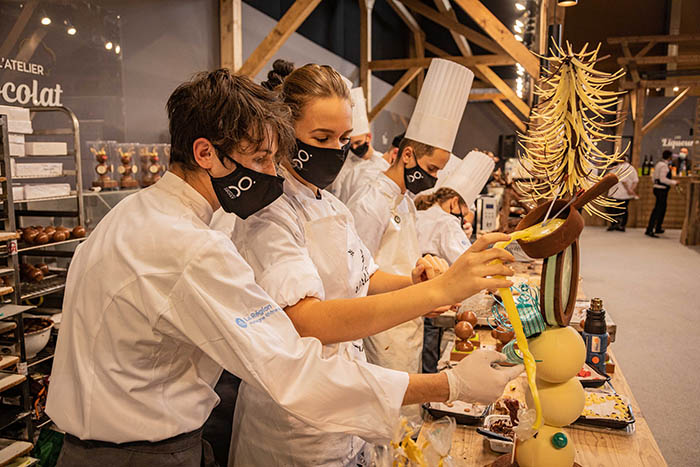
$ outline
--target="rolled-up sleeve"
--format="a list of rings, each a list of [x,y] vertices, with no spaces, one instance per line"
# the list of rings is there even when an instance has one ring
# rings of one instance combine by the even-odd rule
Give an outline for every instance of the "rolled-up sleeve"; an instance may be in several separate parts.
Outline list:
[[[295,304],[306,297],[315,297],[321,300],[325,299],[323,283],[305,245],[304,235],[296,213],[283,198],[258,214],[238,223],[233,236],[234,242],[245,259],[253,269],[257,283],[283,308]]]
[[[221,240],[207,244],[191,261],[169,297],[168,306],[160,312],[156,328],[160,332],[186,339],[198,347],[219,364],[248,383],[268,393],[282,408],[303,421],[323,431],[350,433],[376,443],[388,443],[399,416],[399,411],[408,383],[408,374],[375,366],[359,360],[349,360],[338,355],[322,359],[322,345],[316,338],[301,338],[284,312],[255,282],[253,273],[228,239],[221,235]]]

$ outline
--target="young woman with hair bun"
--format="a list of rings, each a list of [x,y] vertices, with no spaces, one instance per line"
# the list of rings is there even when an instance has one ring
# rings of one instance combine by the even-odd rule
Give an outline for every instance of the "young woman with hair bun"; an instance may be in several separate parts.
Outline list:
[[[497,255],[511,261],[509,254],[468,254],[442,275],[437,275],[447,267],[444,261],[428,256],[420,260],[410,277],[379,272],[370,253],[358,236],[349,209],[325,189],[332,182],[345,160],[352,124],[349,90],[342,77],[332,67],[310,64],[296,69],[288,62],[277,59],[263,86],[275,90],[291,110],[297,141],[294,151],[281,158],[277,172],[284,180],[284,194],[270,205],[244,220],[237,220],[232,239],[253,269],[258,284],[275,298],[291,320],[301,337],[319,339],[323,345],[322,357],[347,359],[372,372],[381,370],[381,375],[371,379],[378,393],[391,400],[401,399],[404,405],[454,398],[485,397],[456,389],[491,386],[488,399],[496,399],[515,372],[495,369],[477,359],[464,359],[470,370],[463,366],[435,375],[411,375],[396,371],[393,378],[386,378],[386,370],[366,363],[362,338],[430,313],[437,308],[454,303],[481,290],[488,281],[494,287],[510,284],[507,280],[485,279],[486,275],[511,274],[510,268],[487,265]],[[231,466],[256,465],[272,466],[303,465],[325,466],[368,465],[368,444],[357,436],[322,431],[290,415],[260,387],[243,383],[240,389],[236,406],[229,462]],[[335,408],[318,399],[318,413],[332,412]],[[490,241],[508,237],[499,234]]]

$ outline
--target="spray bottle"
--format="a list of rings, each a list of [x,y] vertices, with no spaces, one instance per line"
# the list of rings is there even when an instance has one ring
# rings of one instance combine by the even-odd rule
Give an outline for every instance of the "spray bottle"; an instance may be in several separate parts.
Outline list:
[[[606,375],[606,367],[605,362],[609,336],[608,336],[605,318],[605,311],[603,308],[603,301],[599,298],[592,298],[589,309],[586,312],[586,316],[583,333],[583,337],[586,347],[586,363],[602,375]]]

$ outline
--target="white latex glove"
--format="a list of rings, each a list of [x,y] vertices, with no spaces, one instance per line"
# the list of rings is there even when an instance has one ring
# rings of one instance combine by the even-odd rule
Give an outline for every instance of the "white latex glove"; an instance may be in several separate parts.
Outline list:
[[[505,367],[493,364],[496,362],[505,361],[507,356],[493,350],[478,349],[458,363],[456,367],[446,370],[450,391],[449,402],[457,400],[468,402],[476,402],[484,404],[490,404],[496,400],[502,395],[507,383],[519,375],[524,371],[524,365],[518,365],[511,367]]]

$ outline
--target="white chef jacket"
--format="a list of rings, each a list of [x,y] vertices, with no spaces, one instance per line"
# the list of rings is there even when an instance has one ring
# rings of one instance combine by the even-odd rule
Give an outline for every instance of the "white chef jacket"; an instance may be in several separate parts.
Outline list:
[[[616,174],[620,180],[620,181],[609,190],[608,196],[614,199],[621,200],[628,200],[634,198],[634,195],[630,195],[623,185],[623,181],[628,184],[638,183],[639,179],[637,172],[632,165],[627,162],[623,162],[612,169],[612,173]]]
[[[406,374],[375,368],[365,363],[339,358],[321,358],[322,346],[316,338],[300,338],[288,317],[254,281],[254,274],[225,235],[209,228],[213,210],[204,197],[173,173],[166,173],[158,183],[123,200],[107,214],[76,252],[68,271],[63,316],[48,395],[47,412],[59,428],[80,438],[121,443],[133,441],[157,441],[201,428],[219,399],[212,388],[224,367],[253,386],[269,393],[275,402],[303,421],[323,430],[356,434],[366,439],[384,443],[391,438],[408,379]]]
[[[403,195],[399,186],[382,172],[361,187],[346,203],[354,217],[356,228],[361,238],[373,256],[377,255],[382,238],[391,219],[392,206],[396,206],[396,211],[400,214],[404,213],[415,218],[416,209],[407,189]]]
[[[292,305],[309,296],[325,299],[343,299],[366,296],[369,285],[368,279],[378,268],[353,227],[352,216],[346,206],[326,190],[321,190],[318,199],[312,190],[300,182],[282,168],[279,173],[285,177],[284,194],[272,204],[245,220],[238,220],[233,237],[234,242],[241,254],[254,270],[258,283],[282,306]],[[233,460],[228,465],[248,465],[252,462],[262,465],[344,465],[352,460],[364,446],[364,441],[349,435],[324,433],[285,414],[270,397],[244,383],[239,391],[234,420],[231,450]],[[361,341],[323,345],[323,355],[341,354],[352,360],[366,361]],[[336,216],[348,220],[342,232],[325,230],[329,227],[325,222]],[[395,389],[397,398],[405,392],[407,381],[396,381],[397,388],[382,388],[381,392]],[[337,258],[322,270],[315,262],[324,260],[328,256]],[[346,276],[336,284],[334,278]],[[309,252],[313,247],[316,257]],[[351,276],[346,275],[351,268]]]
[[[328,190],[344,203],[347,203],[351,196],[365,184],[379,173],[389,168],[389,164],[383,159],[382,154],[375,150],[369,159],[362,159],[356,156],[349,154],[338,176]]]
[[[461,254],[462,254],[472,245],[461,226],[458,218],[442,209],[439,204],[435,204],[426,210],[418,210],[416,220],[418,239],[418,243],[422,254],[427,254],[436,255],[445,259],[449,264],[453,264]]]
[[[678,182],[669,177],[670,169],[669,165],[669,161],[661,160],[655,166],[654,170],[653,179],[654,183],[653,188],[669,189],[672,186],[677,184]]]

